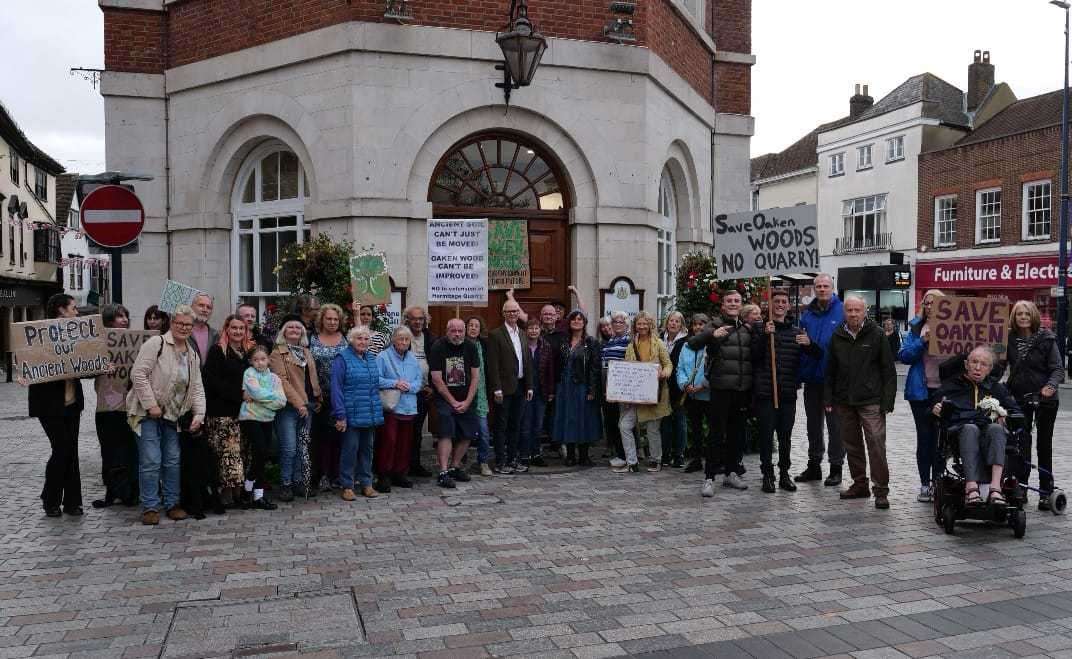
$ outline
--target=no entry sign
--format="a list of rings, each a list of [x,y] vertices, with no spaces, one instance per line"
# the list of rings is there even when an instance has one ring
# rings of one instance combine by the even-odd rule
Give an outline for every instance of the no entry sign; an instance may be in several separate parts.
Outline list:
[[[129,244],[138,238],[144,226],[144,209],[138,197],[128,189],[117,185],[105,185],[94,190],[83,200],[80,212],[82,228],[86,235],[101,246],[111,248],[119,248]]]

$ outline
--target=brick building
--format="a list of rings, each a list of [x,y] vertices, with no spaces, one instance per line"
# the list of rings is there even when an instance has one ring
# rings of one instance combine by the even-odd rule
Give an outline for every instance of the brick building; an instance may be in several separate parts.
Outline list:
[[[918,255],[915,274],[917,297],[931,287],[966,295],[1001,295],[1013,300],[1027,299],[1037,303],[1047,324],[1056,311],[1056,301],[1049,293],[1057,281],[1059,198],[1061,91],[1057,91],[1014,102],[950,147],[921,154],[919,161]]]
[[[517,293],[523,305],[566,296],[566,285],[576,284],[592,311],[605,310],[599,291],[624,278],[644,294],[643,307],[661,311],[673,300],[673,265],[679,252],[712,243],[711,216],[747,208],[749,186],[751,0],[529,0],[529,15],[549,44],[532,86],[515,91],[506,107],[495,66],[503,58],[494,36],[507,23],[509,0],[393,0],[99,0],[104,16],[107,167],[155,175],[154,182],[134,184],[146,207],[146,229],[137,255],[129,256],[125,297],[136,315],[157,300],[163,279],[174,278],[218,296],[217,315],[241,298],[263,305],[282,294],[272,269],[282,246],[322,232],[386,250],[391,276],[407,303],[422,303],[426,296],[425,220],[432,217],[522,218],[528,221],[533,288]]]

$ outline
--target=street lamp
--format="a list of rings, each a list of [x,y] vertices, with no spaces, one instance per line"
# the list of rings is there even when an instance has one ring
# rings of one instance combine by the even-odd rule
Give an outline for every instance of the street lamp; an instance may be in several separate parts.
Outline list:
[[[504,62],[495,68],[504,71],[504,80],[500,83],[496,83],[496,87],[503,89],[506,103],[508,104],[512,89],[528,86],[532,80],[547,46],[547,41],[536,29],[528,17],[528,9],[526,0],[511,0],[510,15],[510,22],[502,32],[497,33],[496,40],[503,52]]]
[[[1068,252],[1070,200],[1068,183],[1069,172],[1069,26],[1070,2],[1062,0],[1050,0],[1050,4],[1057,6],[1065,11],[1065,48],[1063,65],[1064,75],[1061,128],[1061,179],[1059,233],[1059,262],[1057,287],[1058,293],[1057,326],[1058,345],[1061,352],[1062,362],[1067,361],[1068,315]]]

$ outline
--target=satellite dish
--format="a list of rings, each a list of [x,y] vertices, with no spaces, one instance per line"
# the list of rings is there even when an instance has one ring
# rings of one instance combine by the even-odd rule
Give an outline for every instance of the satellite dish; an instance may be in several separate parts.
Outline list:
[[[28,208],[26,202],[22,202],[19,207],[18,214],[20,219],[28,219]]]
[[[7,210],[10,215],[16,215],[19,211],[19,200],[18,196],[13,194],[9,199]]]

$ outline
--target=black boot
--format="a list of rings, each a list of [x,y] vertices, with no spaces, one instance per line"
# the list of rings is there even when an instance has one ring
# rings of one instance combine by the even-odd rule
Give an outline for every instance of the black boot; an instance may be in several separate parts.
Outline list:
[[[809,482],[822,480],[822,474],[820,465],[817,463],[809,462],[806,469],[793,479],[797,482]]]
[[[589,453],[589,444],[581,443],[583,444],[578,444],[578,464],[583,467],[590,467],[595,465],[590,458]]]
[[[762,484],[761,488],[764,493],[774,493],[776,490],[773,469],[763,468],[762,471]]]
[[[831,465],[829,474],[824,483],[825,486],[837,486],[841,484],[842,480],[842,465]]]
[[[567,466],[574,466],[577,464],[576,455],[576,444],[566,444],[567,455],[564,463],[566,467]]]
[[[794,492],[798,489],[790,476],[787,470],[781,472],[778,484],[778,487],[783,490]]]

